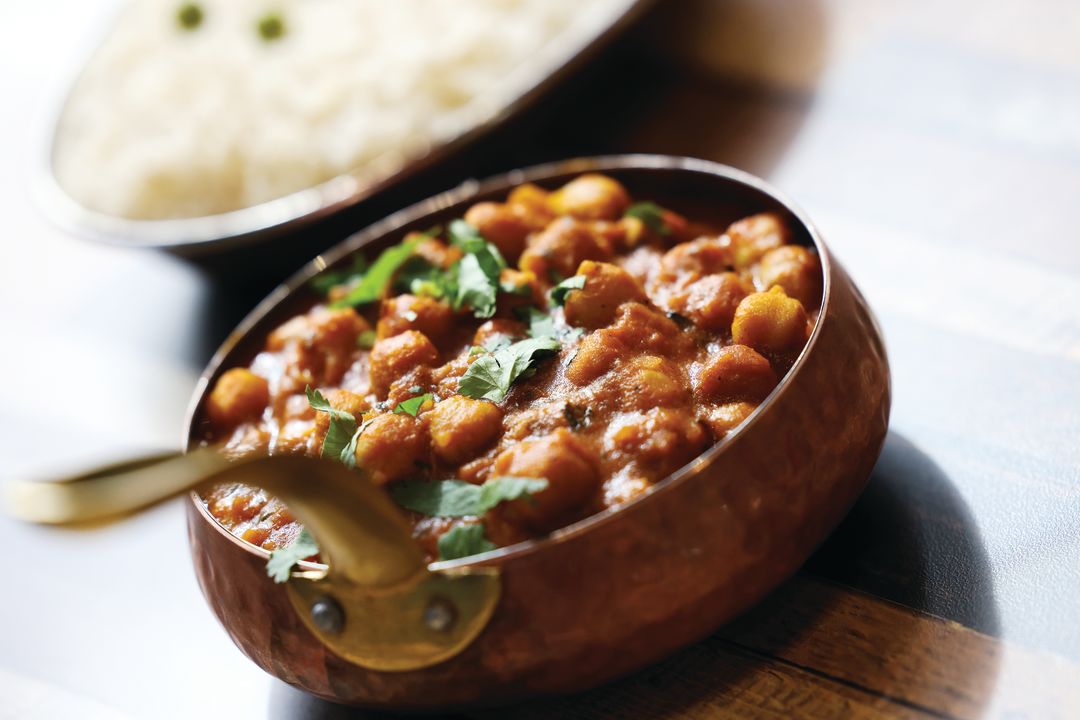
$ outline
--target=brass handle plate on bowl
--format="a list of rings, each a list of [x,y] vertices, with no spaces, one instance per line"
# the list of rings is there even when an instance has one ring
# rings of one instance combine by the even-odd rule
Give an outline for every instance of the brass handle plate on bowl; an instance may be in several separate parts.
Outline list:
[[[309,630],[334,653],[362,667],[383,671],[407,671],[427,667],[451,658],[466,648],[486,626],[499,600],[501,583],[496,569],[475,568],[430,572],[401,512],[383,492],[343,465],[299,456],[254,457],[228,462],[215,447],[145,458],[50,482],[15,482],[8,487],[7,512],[28,521],[50,524],[77,524],[112,519],[184,491],[224,482],[242,483],[263,488],[283,500],[298,519],[316,536],[327,568],[294,572],[286,586],[291,602]]]

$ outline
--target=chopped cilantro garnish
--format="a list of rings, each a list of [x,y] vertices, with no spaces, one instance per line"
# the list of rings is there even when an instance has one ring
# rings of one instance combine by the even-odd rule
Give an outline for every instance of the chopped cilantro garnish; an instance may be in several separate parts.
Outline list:
[[[305,391],[311,407],[318,412],[327,412],[330,417],[330,423],[320,451],[322,457],[338,460],[349,467],[355,467],[355,453],[357,441],[369,424],[368,422],[358,425],[355,418],[351,413],[333,407],[321,393],[308,387]]]
[[[393,485],[390,492],[394,500],[404,508],[429,516],[442,517],[461,517],[482,515],[502,502],[530,496],[545,489],[548,485],[547,479],[511,476],[498,476],[478,485],[458,480],[427,481],[415,480],[400,482]]]
[[[419,240],[408,240],[384,250],[359,281],[349,292],[345,297],[335,302],[330,306],[335,308],[348,307],[369,303],[381,299],[398,268],[411,256]]]
[[[497,546],[486,538],[484,524],[478,524],[461,525],[454,527],[450,531],[439,537],[437,544],[439,560],[453,560],[494,550]]]
[[[370,350],[376,342],[376,333],[372,330],[365,330],[360,333],[357,338],[357,347],[364,349]]]
[[[448,227],[448,234],[451,244],[461,249],[465,252],[471,252],[479,245],[485,244],[485,240],[476,227],[462,219],[456,219],[451,222]]]
[[[576,275],[562,281],[552,288],[549,294],[550,301],[554,305],[561,306],[565,303],[566,297],[571,291],[584,288],[586,281],[586,277],[582,275]]]
[[[564,416],[572,430],[577,430],[582,427],[588,426],[591,420],[592,408],[584,405],[584,407],[568,402],[564,405]]]
[[[393,409],[393,414],[406,414],[416,418],[422,406],[428,401],[433,399],[432,393],[425,393],[401,402]]]
[[[261,17],[257,24],[257,29],[260,36],[264,41],[268,42],[276,40],[283,36],[285,32],[285,25],[283,19],[279,13],[271,12]]]
[[[485,399],[498,403],[505,398],[514,382],[534,371],[536,362],[545,355],[557,351],[560,347],[560,342],[552,337],[540,337],[519,341],[490,354],[481,356],[472,362],[467,370],[459,380],[458,389],[461,394],[477,399]]]
[[[516,285],[510,282],[500,282],[499,289],[504,293],[527,297],[532,295],[532,287],[527,283],[519,285]]]
[[[534,338],[547,336],[554,337],[556,334],[556,328],[555,321],[553,316],[544,312],[533,306],[524,306],[516,309],[516,313],[529,327],[528,332],[529,336]]]
[[[368,268],[367,258],[360,254],[355,254],[348,269],[324,271],[310,281],[310,286],[317,292],[323,295],[328,294],[333,287],[359,280]]]
[[[670,235],[671,230],[664,221],[663,217],[664,209],[655,203],[646,201],[637,203],[630,206],[624,216],[638,218],[650,229],[660,235],[665,236]]]
[[[453,302],[455,309],[466,305],[472,308],[475,316],[479,318],[490,318],[495,314],[498,286],[497,281],[498,271],[496,270],[494,283],[481,265],[477,255],[471,254],[464,256],[457,265],[457,292]]]
[[[177,14],[177,21],[181,28],[185,30],[193,30],[199,27],[203,21],[204,15],[202,8],[199,4],[192,2],[185,2],[178,7]]]
[[[319,548],[314,538],[304,527],[290,545],[272,551],[266,566],[267,575],[278,583],[284,583],[289,579],[293,566],[299,562],[319,553]]]

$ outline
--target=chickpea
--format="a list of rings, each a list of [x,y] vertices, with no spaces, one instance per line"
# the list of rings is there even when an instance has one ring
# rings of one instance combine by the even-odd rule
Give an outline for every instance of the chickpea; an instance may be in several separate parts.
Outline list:
[[[611,327],[611,334],[629,348],[667,355],[677,347],[680,341],[690,342],[689,338],[681,334],[677,324],[659,312],[646,305],[638,303],[627,303],[619,307],[615,323]]]
[[[483,347],[497,338],[502,337],[511,341],[517,338],[523,338],[526,334],[525,325],[519,321],[504,319],[496,319],[487,321],[478,327],[472,339],[472,345]]]
[[[759,279],[766,289],[776,286],[781,287],[789,296],[798,300],[807,308],[817,308],[821,303],[822,283],[821,265],[818,256],[805,247],[794,245],[787,245],[768,252],[762,257],[759,268]]]
[[[507,202],[529,225],[532,230],[541,230],[556,216],[549,203],[550,192],[532,183],[525,183],[514,188],[508,195]]]
[[[371,351],[369,359],[369,370],[372,392],[383,398],[396,378],[420,366],[434,366],[438,360],[438,350],[424,334],[414,330],[409,330],[400,334],[377,341]]]
[[[420,240],[413,251],[414,255],[439,268],[446,269],[450,267],[464,255],[459,248],[447,244],[438,239],[419,233],[411,233],[407,239],[415,239]]]
[[[757,404],[766,397],[776,385],[778,380],[768,360],[753,349],[744,345],[736,344],[722,348],[709,359],[702,368],[697,384],[698,396],[707,401],[725,403],[733,401],[751,401]]]
[[[548,479],[548,487],[529,498],[524,498],[503,504],[494,511],[510,521],[539,532],[552,530],[562,525],[564,520],[583,513],[599,488],[601,479],[597,459],[589,448],[582,443],[568,430],[561,428],[551,434],[536,440],[522,442],[504,451],[496,458],[492,472],[493,476],[505,475]]]
[[[511,205],[492,202],[481,202],[470,207],[464,217],[465,221],[475,226],[484,238],[496,246],[509,263],[516,263],[524,248],[526,239],[533,228],[526,218]]]
[[[502,428],[502,410],[496,405],[488,401],[472,399],[461,395],[455,395],[435,404],[434,408],[423,416],[428,423],[433,451],[438,457],[449,464],[458,465],[474,458],[495,441]]]
[[[757,408],[758,404],[744,401],[736,401],[707,408],[703,418],[709,426],[717,440],[721,439],[729,432],[739,425]]]
[[[381,310],[376,333],[377,339],[384,339],[411,330],[420,331],[438,345],[445,344],[453,329],[454,313],[450,306],[443,302],[429,297],[403,294],[382,301]]]
[[[708,275],[689,284],[683,291],[671,296],[667,304],[671,309],[687,317],[700,328],[714,332],[724,332],[729,331],[738,303],[753,290],[736,273],[726,272],[721,274]]]
[[[418,419],[405,414],[388,413],[374,417],[357,440],[355,455],[356,466],[378,485],[384,485],[392,481],[405,478],[417,472],[428,460],[428,440],[423,423]]]
[[[602,329],[586,335],[581,341],[577,351],[566,370],[566,377],[577,386],[587,385],[610,369],[619,357],[628,354],[629,350],[611,331]]]
[[[222,374],[218,379],[206,402],[205,411],[208,418],[213,425],[223,428],[235,426],[245,421],[257,418],[269,402],[269,386],[267,380],[244,368],[233,368]]]
[[[765,355],[784,354],[799,350],[806,341],[808,333],[808,319],[806,311],[798,300],[788,297],[781,287],[777,286],[767,292],[751,294],[742,300],[736,310],[732,327],[732,333],[735,343],[747,345]]]
[[[280,326],[270,333],[267,343],[267,349],[271,351],[280,351],[290,344],[298,344],[312,350],[350,354],[355,349],[357,337],[363,332],[370,329],[369,323],[352,308],[330,308],[318,306],[306,314],[293,318]]]
[[[709,434],[687,409],[653,408],[644,412],[635,413],[612,424],[608,434],[608,440],[612,451],[627,453],[650,468],[654,477],[664,477],[687,463],[703,451],[709,440]]]
[[[663,284],[679,283],[686,284],[707,275],[722,273],[730,269],[733,263],[730,241],[725,237],[703,237],[692,241],[678,244],[666,252],[661,259],[657,282]]]
[[[748,268],[767,252],[786,244],[790,237],[790,232],[785,222],[777,213],[767,212],[747,217],[734,223],[728,227],[725,233],[730,239],[733,250],[733,257],[735,268],[740,270]]]
[[[566,320],[570,325],[588,328],[596,328],[610,324],[614,318],[618,307],[625,302],[646,302],[645,293],[636,279],[623,269],[613,264],[585,260],[579,267],[576,274],[586,277],[584,288],[567,293],[564,309]]]
[[[679,406],[687,403],[690,394],[679,368],[668,359],[654,355],[642,355],[626,361],[617,376],[617,381],[625,390],[621,397],[624,407],[638,409]]]
[[[622,216],[631,204],[629,195],[623,186],[614,179],[598,174],[585,174],[571,181],[549,196],[549,204],[557,214],[567,214],[581,219],[594,220],[614,220]]]
[[[543,306],[545,297],[544,290],[536,276],[529,272],[525,272],[511,268],[505,268],[500,271],[500,285],[516,288],[520,294],[507,292],[500,290],[498,309],[499,313],[512,316],[515,308],[522,305],[530,305]]]
[[[560,279],[572,276],[583,260],[608,260],[612,254],[609,246],[586,225],[570,218],[561,218],[554,221],[542,231],[531,236],[519,261],[519,269],[529,272],[542,281],[556,282]]]

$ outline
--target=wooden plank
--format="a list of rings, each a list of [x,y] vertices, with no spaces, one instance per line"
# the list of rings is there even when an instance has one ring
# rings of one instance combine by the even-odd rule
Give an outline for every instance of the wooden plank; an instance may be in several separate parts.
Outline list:
[[[477,720],[552,718],[572,718],[582,720],[609,720],[619,718],[642,718],[674,720],[707,720],[717,718],[765,718],[769,719],[830,718],[872,719],[883,718],[930,718],[934,715],[846,684],[822,677],[808,670],[731,645],[718,638],[712,638],[640,673],[578,696],[471,714]]]
[[[745,617],[721,631],[719,636],[736,646],[777,659],[892,700],[942,716],[961,718],[995,717],[1080,718],[1080,666],[1050,653],[1035,652],[976,632],[954,623],[805,575],[798,575]]]

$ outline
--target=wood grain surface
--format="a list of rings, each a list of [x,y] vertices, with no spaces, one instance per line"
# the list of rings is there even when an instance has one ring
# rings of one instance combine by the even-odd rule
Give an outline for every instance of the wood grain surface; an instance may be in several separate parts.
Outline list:
[[[693,155],[732,164],[767,177],[806,208],[876,310],[886,335],[894,377],[892,429],[867,491],[847,519],[804,570],[743,619],[661,664],[581,696],[477,713],[476,718],[662,718],[791,717],[1080,718],[1080,232],[1075,217],[1080,192],[1080,4],[1066,0],[660,0],[624,40],[528,116],[423,180],[295,238],[291,253],[208,269],[160,253],[127,251],[84,243],[55,229],[30,201],[47,117],[69,72],[106,27],[117,0],[0,3],[0,204],[5,222],[0,247],[0,376],[0,452],[5,476],[42,473],[140,449],[175,446],[193,381],[224,334],[295,264],[384,213],[468,178],[571,155],[639,151]],[[207,610],[189,569],[181,508],[173,502],[122,525],[77,534],[23,526],[0,517],[0,541],[12,559],[0,601],[0,717],[372,717],[315,700],[261,674],[232,647]]]

